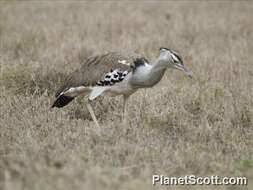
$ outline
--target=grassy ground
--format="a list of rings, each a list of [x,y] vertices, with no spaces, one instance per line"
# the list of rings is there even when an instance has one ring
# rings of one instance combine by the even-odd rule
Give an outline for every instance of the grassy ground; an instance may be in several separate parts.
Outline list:
[[[200,1],[178,2],[174,1],[155,3],[149,2],[101,3],[60,2],[56,3],[0,1],[0,110],[0,189],[106,189],[110,190],[125,189],[153,189],[151,182],[151,174],[161,174],[169,176],[182,176],[192,174],[203,176],[213,175],[226,176],[248,176],[249,184],[245,189],[253,189],[253,63],[252,48],[253,8],[252,1],[225,2],[213,1],[204,2]],[[119,114],[122,109],[122,97],[101,99],[94,103],[95,110],[102,127],[102,135],[99,136],[81,98],[63,109],[49,109],[52,102],[54,93],[66,75],[79,67],[89,54],[116,50],[140,53],[151,59],[156,57],[160,46],[176,49],[183,55],[186,65],[194,72],[194,79],[190,80],[177,71],[168,71],[162,81],[154,89],[141,90],[132,96],[129,105],[131,119],[128,127],[122,128]],[[197,186],[193,189],[216,189],[219,187]],[[238,189],[238,186],[224,186],[220,189]],[[188,189],[194,188],[188,185]],[[167,187],[156,187],[163,189]]]

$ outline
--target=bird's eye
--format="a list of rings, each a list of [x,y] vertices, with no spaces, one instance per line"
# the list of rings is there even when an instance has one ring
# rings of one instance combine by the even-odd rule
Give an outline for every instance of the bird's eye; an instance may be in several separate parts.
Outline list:
[[[174,63],[183,65],[183,61],[180,56],[179,56],[175,54],[170,54],[172,55],[172,59]]]

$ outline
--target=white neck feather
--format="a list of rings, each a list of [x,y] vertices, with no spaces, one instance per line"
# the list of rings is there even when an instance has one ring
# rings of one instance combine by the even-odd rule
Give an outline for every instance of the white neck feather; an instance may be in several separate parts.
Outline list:
[[[134,88],[144,88],[151,87],[158,83],[162,78],[167,68],[167,63],[165,62],[159,57],[159,58],[155,60],[152,64],[149,64],[145,66],[141,66],[138,68],[136,70],[131,78],[130,83]]]

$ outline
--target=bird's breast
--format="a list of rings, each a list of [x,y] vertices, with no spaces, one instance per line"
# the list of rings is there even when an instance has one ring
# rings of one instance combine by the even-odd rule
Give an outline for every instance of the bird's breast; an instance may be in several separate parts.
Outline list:
[[[158,83],[161,79],[163,76],[166,69],[167,68],[156,68],[151,66],[149,67],[144,67],[141,69],[137,70],[137,72],[134,72],[130,80],[130,84],[134,87],[132,88],[146,88],[151,87]]]

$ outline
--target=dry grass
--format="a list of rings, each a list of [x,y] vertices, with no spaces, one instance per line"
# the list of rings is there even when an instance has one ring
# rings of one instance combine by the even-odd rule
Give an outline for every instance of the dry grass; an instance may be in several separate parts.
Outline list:
[[[55,3],[17,2],[0,2],[0,106],[1,110],[0,121],[0,189],[121,189],[153,189],[151,182],[151,175],[156,173],[171,176],[194,175],[247,176],[249,180],[248,189],[252,189],[253,179],[253,83],[252,30],[253,6],[251,1],[235,2],[200,2],[164,2],[157,3],[147,2],[106,3],[98,2],[94,3],[62,2]],[[141,90],[132,97],[129,105],[131,120],[129,126],[123,130],[120,122],[121,98],[106,98],[94,104],[97,115],[103,128],[102,136],[98,136],[81,98],[65,108],[50,110],[54,92],[65,76],[79,66],[89,54],[117,50],[138,52],[150,58],[156,57],[160,46],[170,47],[179,50],[183,56],[187,65],[194,73],[194,80],[189,80],[178,71],[168,71],[162,82],[151,90]],[[238,189],[237,186],[223,186],[222,189]],[[211,188],[199,186],[195,189]]]

